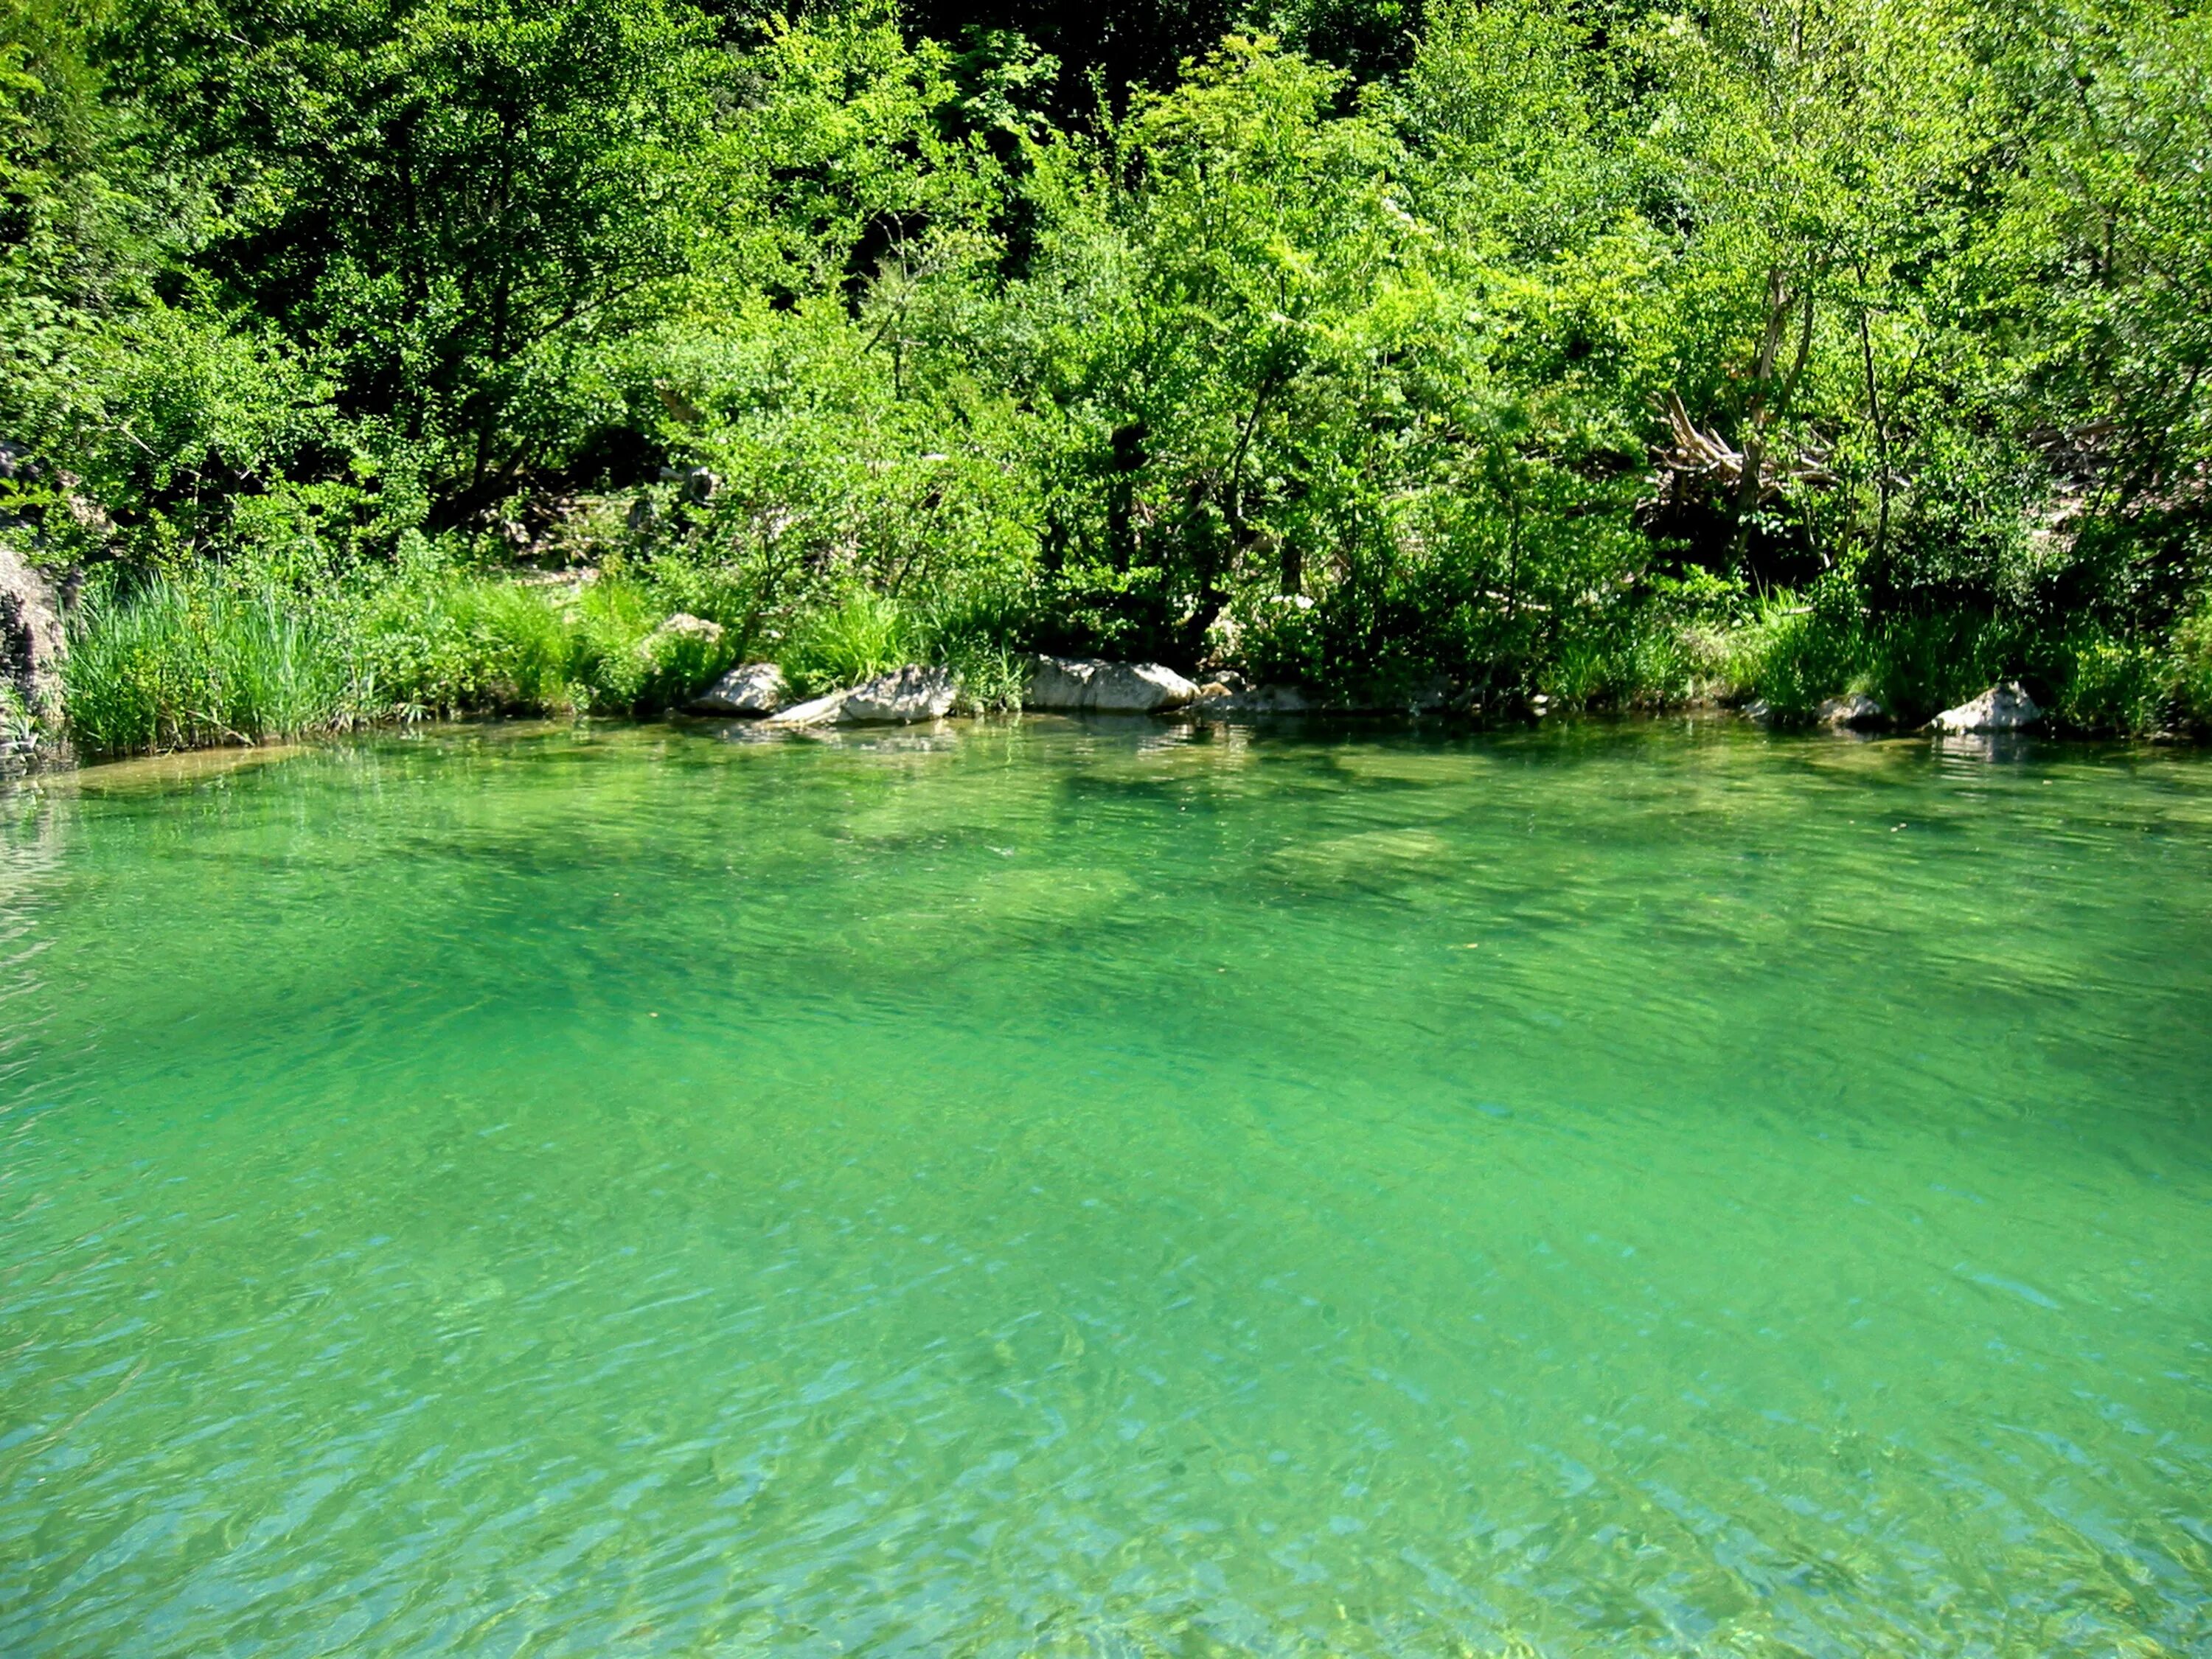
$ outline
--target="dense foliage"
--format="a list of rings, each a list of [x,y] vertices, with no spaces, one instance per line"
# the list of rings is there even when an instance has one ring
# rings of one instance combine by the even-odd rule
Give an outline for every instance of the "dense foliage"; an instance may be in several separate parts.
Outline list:
[[[263,730],[428,708],[647,704],[740,650],[783,655],[801,678],[902,649],[958,657],[983,684],[1024,648],[1069,648],[1224,662],[1364,702],[1449,680],[1495,708],[1538,691],[1573,704],[1760,695],[1783,713],[1869,688],[1909,718],[2013,674],[2077,726],[2131,731],[2212,720],[2212,22],[2195,7],[2110,0],[1716,0],[1688,12],[1635,0],[1120,0],[1098,7],[844,4],[788,15],[705,0],[0,0],[0,532],[80,586],[79,724],[100,743],[156,745],[235,732],[218,635],[289,640],[309,682]],[[678,609],[720,623],[722,642],[684,665],[649,662],[658,620]],[[501,572],[578,563],[605,571],[600,587],[515,587]],[[197,691],[154,696],[151,661],[199,664]]]

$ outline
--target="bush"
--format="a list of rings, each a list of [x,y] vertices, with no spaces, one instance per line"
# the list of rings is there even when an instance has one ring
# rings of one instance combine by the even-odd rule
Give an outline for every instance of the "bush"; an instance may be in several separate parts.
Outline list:
[[[1786,720],[1809,718],[1823,700],[1850,690],[1871,690],[1872,643],[1848,593],[1830,589],[1808,603],[1784,591],[1765,600],[1752,622],[1730,632],[1724,646],[1724,673],[1732,696],[1763,701],[1776,716]]]
[[[2063,724],[2080,729],[2126,735],[2145,733],[2159,726],[2169,691],[2169,665],[2152,646],[2100,633],[2075,636],[2064,642],[2068,669],[2053,712]]]
[[[2212,595],[2208,595],[2176,631],[2170,659],[2173,701],[2180,717],[2198,729],[2212,731]]]

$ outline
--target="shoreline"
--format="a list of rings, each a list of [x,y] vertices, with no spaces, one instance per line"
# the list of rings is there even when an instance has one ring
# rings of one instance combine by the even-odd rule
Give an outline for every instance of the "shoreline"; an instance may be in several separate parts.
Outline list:
[[[526,714],[470,714],[431,720],[366,723],[346,731],[299,733],[256,743],[230,743],[132,754],[66,758],[0,769],[0,789],[68,780],[182,782],[234,773],[358,739],[480,732],[513,737],[589,730],[637,732],[656,727],[732,742],[862,740],[891,735],[937,735],[952,731],[1048,721],[1121,731],[1140,726],[1162,734],[1231,729],[1342,739],[1361,734],[1473,738],[1584,728],[1623,730],[1669,724],[1692,724],[1781,742],[1809,741],[1856,747],[1912,745],[1953,756],[1999,759],[2037,748],[2171,752],[2212,750],[2212,743],[2190,733],[2165,732],[2132,735],[2060,728],[1962,732],[1763,721],[1719,704],[1700,702],[1663,709],[1563,711],[1483,718],[1458,714],[1329,708],[1210,715],[1034,711],[951,715],[929,720],[841,727],[780,726],[765,720],[675,711],[638,716],[584,714],[570,719]]]

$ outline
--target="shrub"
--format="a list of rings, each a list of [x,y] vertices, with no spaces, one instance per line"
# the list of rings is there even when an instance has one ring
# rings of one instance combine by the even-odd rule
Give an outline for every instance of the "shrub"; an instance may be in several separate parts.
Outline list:
[[[2170,659],[2174,704],[2184,720],[2200,729],[2212,729],[2212,595],[2208,595],[2176,631]]]
[[[2151,646],[2099,633],[2069,639],[2063,648],[2069,661],[2053,713],[2065,725],[2086,730],[2133,735],[2150,731],[2158,725],[2166,698],[2166,665]]]

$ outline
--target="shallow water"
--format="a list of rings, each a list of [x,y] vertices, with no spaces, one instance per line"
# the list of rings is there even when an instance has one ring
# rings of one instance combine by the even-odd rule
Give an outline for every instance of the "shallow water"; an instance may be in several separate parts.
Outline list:
[[[1482,738],[1262,733],[1036,721],[925,737],[729,743],[711,728],[452,730],[302,752],[239,771],[138,768],[0,793],[0,1653],[106,1654],[2206,1654],[2212,1629],[2212,757],[1778,738],[1727,726],[1587,726]]]

